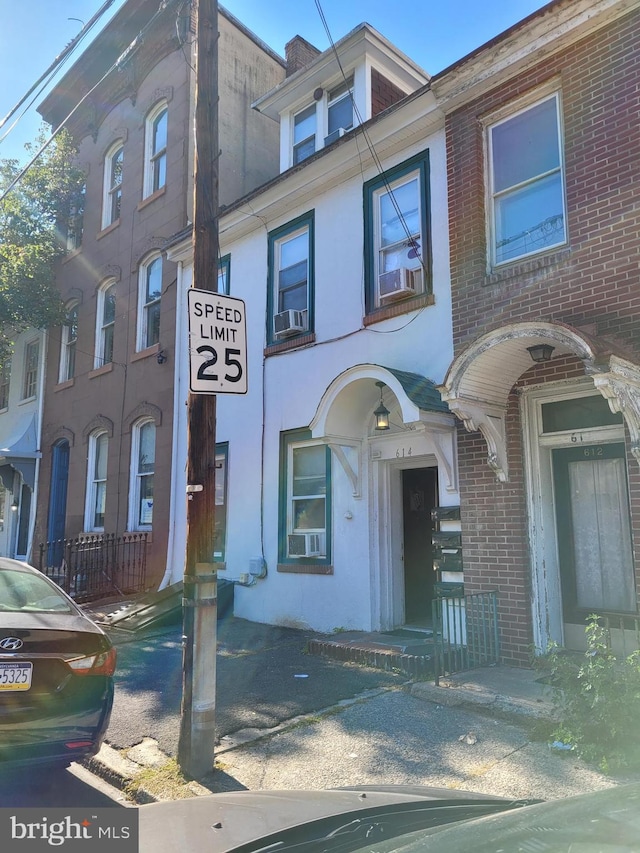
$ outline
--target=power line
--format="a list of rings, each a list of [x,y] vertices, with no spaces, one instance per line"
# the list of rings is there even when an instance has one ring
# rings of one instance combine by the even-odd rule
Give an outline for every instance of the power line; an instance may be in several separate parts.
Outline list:
[[[10,110],[5,117],[0,120],[0,130],[5,124],[11,118],[30,97],[36,91],[35,98],[30,101],[26,108],[29,109],[51,79],[55,71],[60,68],[103,15],[116,0],[107,0],[102,6],[82,29],[79,34],[72,39],[46,70],[14,106]],[[15,126],[25,113],[25,110],[8,129],[0,139],[0,144]]]
[[[140,44],[145,33],[155,21],[165,10],[172,0],[161,0],[159,8],[140,31],[134,39],[104,74],[78,102],[71,111],[62,121],[27,164],[14,178],[0,196],[0,203],[4,200],[59,134],[66,126],[69,121],[82,105],[115,69],[122,66],[127,59]]]
[[[407,244],[415,254],[425,275],[428,273],[424,261],[421,248],[418,242],[413,236],[410,231],[403,213],[399,206],[393,190],[387,179],[385,170],[374,146],[354,98],[353,91],[349,89],[349,95],[354,113],[358,121],[362,133],[375,165],[378,170],[398,218],[407,237]],[[317,10],[344,81],[348,84],[348,80],[335,44],[330,31],[320,0],[314,0]]]

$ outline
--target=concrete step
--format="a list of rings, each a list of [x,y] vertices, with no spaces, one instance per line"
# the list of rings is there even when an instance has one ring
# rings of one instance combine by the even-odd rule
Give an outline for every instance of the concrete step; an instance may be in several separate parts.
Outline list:
[[[343,632],[334,637],[316,638],[309,641],[308,648],[309,653],[345,662],[350,662],[387,671],[400,671],[415,679],[433,678],[433,644],[428,633],[401,632],[397,634],[391,634],[356,632]]]

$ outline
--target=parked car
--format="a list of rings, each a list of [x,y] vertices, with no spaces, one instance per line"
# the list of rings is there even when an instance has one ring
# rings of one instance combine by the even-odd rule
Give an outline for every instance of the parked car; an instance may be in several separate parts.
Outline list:
[[[110,719],[114,691],[113,675],[116,663],[116,651],[107,635],[56,584],[30,565],[7,558],[0,558],[0,770],[9,766],[39,764],[65,765],[98,752]]]
[[[541,853],[573,853],[577,851],[607,851],[621,853],[640,852],[640,783],[538,804],[452,790],[414,787],[368,787],[327,791],[304,791],[236,792],[142,806],[139,811],[140,829],[140,853],[172,853],[176,851],[230,853],[375,853],[484,853],[534,851]]]

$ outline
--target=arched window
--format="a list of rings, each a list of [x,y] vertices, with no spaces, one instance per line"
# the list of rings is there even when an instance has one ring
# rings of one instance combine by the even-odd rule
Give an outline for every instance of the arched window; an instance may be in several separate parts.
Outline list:
[[[82,243],[84,215],[86,191],[86,184],[83,184],[69,206],[69,215],[67,220],[66,243],[67,251],[71,252],[80,248]]]
[[[159,342],[160,338],[160,310],[162,283],[162,258],[159,253],[148,258],[141,264],[139,274],[139,286],[137,338],[136,350],[140,351]]]
[[[152,529],[154,494],[155,440],[156,427],[154,421],[146,419],[137,422],[133,427],[132,436],[130,490],[129,513],[129,530],[148,530]]]
[[[104,531],[105,521],[107,478],[108,440],[108,431],[98,431],[89,436],[85,516],[84,526],[86,531]]]
[[[144,198],[148,196],[165,186],[166,182],[168,111],[165,101],[155,106],[146,118],[145,127]]]
[[[118,220],[120,216],[121,208],[123,161],[124,147],[120,140],[110,147],[105,157],[104,170],[103,204],[102,227],[104,229]]]
[[[97,298],[96,329],[96,345],[94,361],[94,368],[98,368],[111,363],[113,359],[114,333],[116,302],[116,289],[114,280],[109,280],[102,285],[98,291]]]
[[[78,326],[78,303],[73,303],[68,307],[65,323],[62,327],[61,334],[61,343],[59,373],[59,382],[65,382],[74,378],[75,374],[76,350],[77,346]]]

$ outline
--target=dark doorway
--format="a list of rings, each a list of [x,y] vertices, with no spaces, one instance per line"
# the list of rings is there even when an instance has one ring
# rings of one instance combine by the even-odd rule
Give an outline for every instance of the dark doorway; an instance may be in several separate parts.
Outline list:
[[[626,469],[625,449],[622,443],[579,445],[578,447],[552,450],[559,561],[565,622],[582,624],[590,613],[601,612],[636,613],[636,601]]]
[[[431,538],[432,534],[431,510],[436,506],[437,492],[437,468],[421,468],[402,470],[404,557],[405,617],[405,623],[425,627],[431,625],[431,607],[435,578],[433,566]]]
[[[52,464],[49,505],[47,537],[50,544],[48,549],[47,560],[49,566],[60,566],[64,552],[64,542],[66,519],[66,511],[69,465],[69,443],[64,439],[52,448]]]

